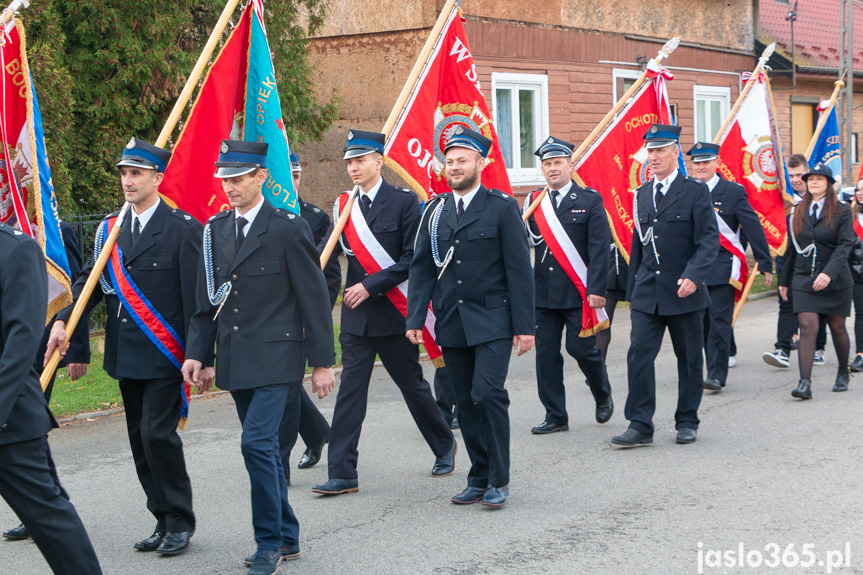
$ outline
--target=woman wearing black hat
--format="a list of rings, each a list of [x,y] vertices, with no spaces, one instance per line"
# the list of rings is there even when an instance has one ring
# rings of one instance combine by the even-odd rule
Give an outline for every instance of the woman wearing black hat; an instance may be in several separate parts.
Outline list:
[[[829,167],[817,163],[803,178],[807,186],[807,190],[789,218],[788,232],[791,243],[785,254],[787,260],[783,265],[779,284],[780,295],[787,301],[789,287],[793,292],[793,303],[800,327],[799,354],[800,385],[791,393],[795,398],[812,399],[810,380],[820,314],[825,316],[831,331],[839,367],[833,391],[846,391],[849,379],[848,365],[849,341],[844,319],[850,315],[853,283],[847,257],[854,242],[851,211],[846,205],[840,204],[833,189],[834,179]]]

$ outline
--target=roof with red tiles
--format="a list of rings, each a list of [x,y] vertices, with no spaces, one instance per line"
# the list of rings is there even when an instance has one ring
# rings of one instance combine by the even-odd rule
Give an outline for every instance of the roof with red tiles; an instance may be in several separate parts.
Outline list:
[[[795,61],[799,67],[825,68],[838,69],[841,0],[800,0],[797,4],[797,18],[794,24]],[[791,45],[791,22],[785,19],[789,13],[789,6],[781,4],[775,0],[759,0],[759,16],[760,28],[758,32],[758,40],[766,44],[776,41],[777,45],[777,52],[790,61],[792,52]],[[863,1],[854,0],[854,12],[853,16],[854,32],[853,44],[854,54],[854,68],[858,70],[863,68]]]

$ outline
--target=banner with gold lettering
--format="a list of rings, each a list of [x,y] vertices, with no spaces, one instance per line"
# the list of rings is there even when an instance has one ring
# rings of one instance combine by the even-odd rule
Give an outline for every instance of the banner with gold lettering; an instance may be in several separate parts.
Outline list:
[[[386,164],[406,180],[419,195],[430,198],[450,191],[444,176],[445,158],[442,150],[450,137],[459,126],[468,127],[493,141],[481,179],[486,188],[495,188],[512,196],[512,191],[496,131],[481,88],[476,68],[470,51],[459,8],[455,6],[451,11],[422,72],[418,78],[405,105],[389,135],[385,147]]]
[[[726,179],[743,185],[747,191],[748,198],[764,229],[773,256],[783,254],[787,243],[785,202],[793,203],[793,198],[786,190],[786,180],[780,144],[775,136],[774,113],[769,92],[768,78],[762,73],[748,80],[753,84],[722,137],[720,144],[720,174]]]
[[[203,221],[218,212],[230,208],[219,180],[213,177],[222,139],[229,139],[264,142],[268,143],[267,166],[269,173],[263,189],[265,197],[276,207],[299,213],[299,207],[292,181],[287,139],[282,118],[281,105],[263,17],[263,6],[259,0],[254,0],[248,4],[239,21],[213,62],[203,82],[178,140],[172,149],[172,157],[159,190],[168,201]]]
[[[24,29],[21,22],[16,19],[7,24],[0,39],[0,66],[3,72],[3,80],[0,86],[1,109],[0,124],[0,222],[16,228],[16,233],[26,233],[39,243],[45,256],[48,287],[48,308],[46,321],[72,302],[69,266],[61,232],[56,200],[45,146],[43,124],[33,81],[28,64]]]
[[[652,178],[642,137],[653,123],[672,124],[667,92],[666,81],[673,79],[672,75],[651,61],[648,77],[631,99],[615,116],[575,165],[576,179],[580,184],[596,190],[602,195],[614,241],[628,263],[632,243],[633,227],[632,211],[634,190]]]

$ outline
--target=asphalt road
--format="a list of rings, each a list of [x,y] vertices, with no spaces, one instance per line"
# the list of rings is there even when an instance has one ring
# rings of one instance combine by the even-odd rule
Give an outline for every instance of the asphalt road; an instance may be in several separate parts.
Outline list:
[[[781,370],[765,365],[760,357],[775,339],[775,298],[748,304],[736,331],[739,353],[725,392],[704,396],[697,444],[675,445],[676,362],[667,336],[657,363],[658,401],[654,446],[622,451],[611,448],[610,437],[625,430],[626,357],[629,327],[627,310],[619,309],[609,358],[610,376],[618,411],[606,426],[594,423],[592,399],[573,360],[566,363],[570,432],[534,437],[528,431],[544,417],[535,389],[533,353],[511,361],[509,381],[512,428],[512,489],[510,502],[504,510],[453,506],[448,500],[465,486],[468,457],[462,446],[454,475],[440,479],[429,477],[433,458],[385,370],[375,369],[366,423],[360,445],[360,493],[324,499],[311,493],[311,485],[326,481],[326,461],[309,471],[293,470],[289,496],[301,523],[301,560],[282,565],[279,573],[376,574],[550,574],[829,573],[863,573],[863,421],[863,377],[853,377],[848,393],[830,392],[837,363],[830,350],[826,367],[815,367],[813,400],[803,403],[789,396],[797,380],[796,369]],[[134,551],[131,543],[149,535],[154,525],[135,475],[121,415],[65,426],[49,436],[60,475],[89,531],[106,574],[152,574],[245,573],[240,560],[253,551],[248,480],[239,449],[239,424],[229,395],[193,402],[188,429],[183,433],[199,525],[189,553],[172,559]],[[38,575],[50,573],[34,543],[1,542],[0,573]],[[15,526],[18,519],[0,502],[0,528]],[[324,414],[331,418],[335,395],[319,403]],[[803,563],[813,567],[792,566],[794,553],[802,553]],[[752,567],[759,552],[770,567]],[[430,381],[432,365],[424,364]]]

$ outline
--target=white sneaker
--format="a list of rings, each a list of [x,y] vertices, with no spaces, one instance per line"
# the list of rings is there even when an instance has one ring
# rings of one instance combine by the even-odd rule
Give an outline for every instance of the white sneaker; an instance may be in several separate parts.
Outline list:
[[[775,367],[784,368],[788,368],[790,364],[789,357],[783,350],[777,349],[771,352],[765,352],[761,358],[768,364]]]
[[[814,358],[813,365],[816,366],[825,366],[826,362],[824,354],[824,350],[816,350],[814,354]]]
[[[735,356],[729,356],[728,361],[728,367],[730,368],[735,367],[736,363],[736,359]]]

